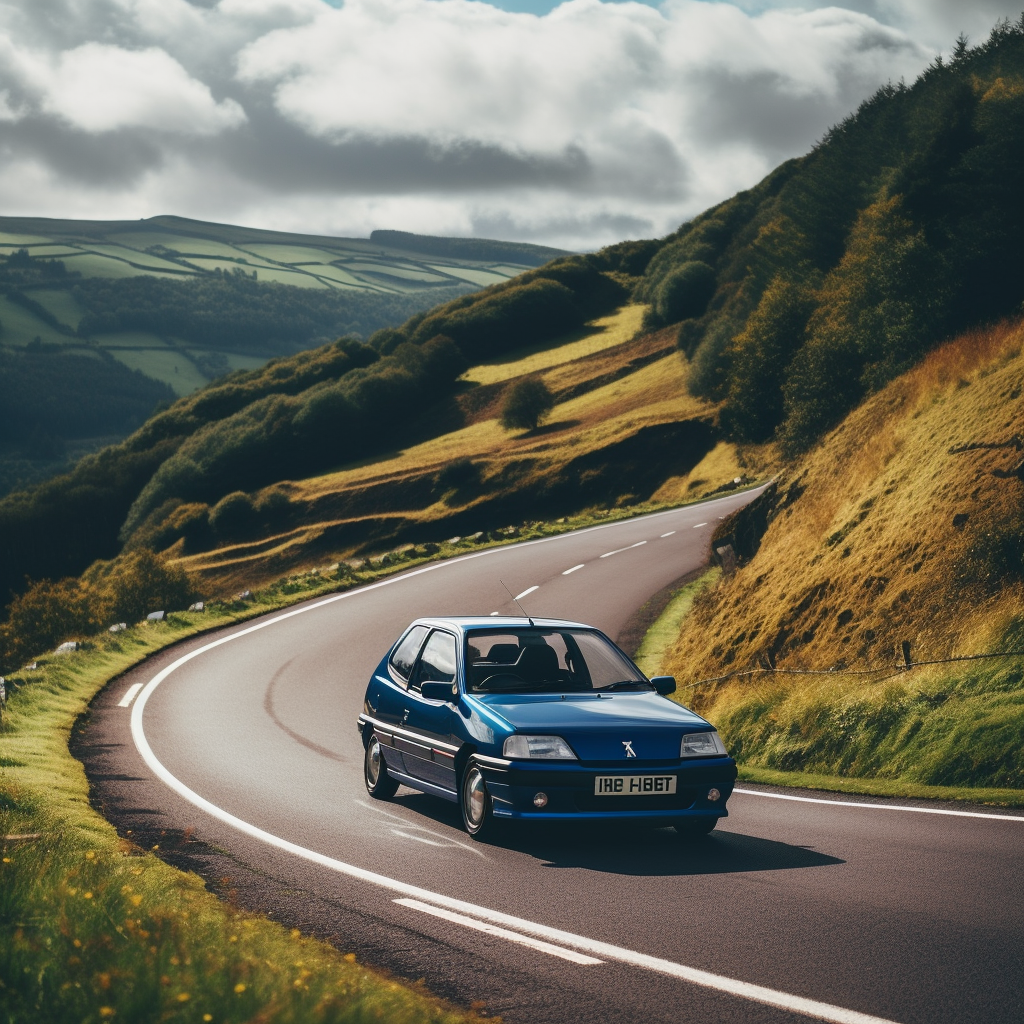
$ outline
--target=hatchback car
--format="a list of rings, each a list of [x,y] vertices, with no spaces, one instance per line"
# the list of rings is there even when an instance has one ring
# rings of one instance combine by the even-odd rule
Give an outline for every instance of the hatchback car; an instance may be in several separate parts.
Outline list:
[[[400,784],[458,803],[466,831],[477,838],[488,836],[503,820],[572,821],[610,819],[675,828],[686,835],[708,834],[726,813],[737,771],[713,727],[703,718],[665,697],[676,689],[673,677],[647,678],[610,639],[594,627],[561,620],[502,617],[453,617],[414,621],[382,659],[370,679],[358,725],[365,749],[364,774],[368,793],[379,800],[392,797]]]

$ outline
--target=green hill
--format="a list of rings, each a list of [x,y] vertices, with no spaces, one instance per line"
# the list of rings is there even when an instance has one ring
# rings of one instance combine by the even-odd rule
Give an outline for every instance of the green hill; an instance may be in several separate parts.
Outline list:
[[[0,405],[9,410],[7,427],[0,436],[0,494],[53,473],[64,461],[138,428],[159,401],[171,402],[232,371],[256,369],[275,356],[288,355],[343,336],[365,338],[382,327],[399,324],[418,311],[513,276],[563,253],[530,244],[472,239],[444,239],[399,232],[379,232],[370,240],[281,233],[167,217],[131,222],[99,222],[0,217]],[[53,416],[48,412],[58,394],[76,405],[76,417]]]

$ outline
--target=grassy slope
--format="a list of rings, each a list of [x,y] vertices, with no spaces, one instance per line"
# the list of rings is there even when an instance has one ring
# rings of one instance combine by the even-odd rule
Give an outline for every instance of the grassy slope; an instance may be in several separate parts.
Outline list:
[[[1017,467],[1021,456],[1014,446],[955,451],[967,444],[1003,444],[1021,433],[1024,383],[1024,327],[1018,322],[963,336],[946,345],[859,407],[812,452],[789,467],[780,485],[781,503],[755,557],[696,601],[678,642],[664,661],[683,683],[773,663],[779,669],[834,670],[824,676],[741,675],[695,689],[695,703],[720,726],[738,757],[752,768],[895,780],[914,785],[1024,787],[1024,673],[1020,656],[896,671],[895,645],[909,640],[913,661],[1024,648],[1024,586],[1012,560],[1020,555],[1022,481],[995,475]],[[878,670],[874,675],[852,675],[842,670]]]
[[[303,509],[301,524],[281,535],[183,557],[184,565],[200,574],[211,588],[229,589],[264,581],[330,555],[343,558],[369,550],[380,550],[402,539],[491,530],[512,518],[548,515],[543,496],[553,481],[561,481],[569,466],[594,459],[593,472],[599,471],[603,457],[645,430],[695,419],[713,419],[714,406],[689,397],[685,387],[688,365],[671,343],[647,336],[629,340],[643,311],[628,305],[614,315],[597,321],[589,338],[573,337],[542,352],[513,353],[507,361],[467,371],[471,381],[503,365],[521,373],[539,373],[555,394],[567,396],[554,409],[547,425],[528,433],[508,434],[496,422],[501,390],[495,391],[487,410],[473,423],[390,455],[322,476],[283,484],[294,506]],[[731,464],[726,475],[702,471],[705,482],[687,492],[688,475],[676,476],[666,467],[644,493],[630,492],[630,478],[621,477],[616,494],[604,494],[601,504],[613,504],[620,495],[629,503],[647,498],[669,478],[689,501],[732,479]],[[480,479],[449,488],[437,483],[437,475],[456,459],[469,459],[476,465]],[[554,512],[577,511],[589,503],[583,498],[574,505],[570,499]],[[691,465],[704,455],[701,447],[688,459]],[[488,385],[509,386],[514,376]],[[471,399],[482,387],[466,391],[462,398]]]

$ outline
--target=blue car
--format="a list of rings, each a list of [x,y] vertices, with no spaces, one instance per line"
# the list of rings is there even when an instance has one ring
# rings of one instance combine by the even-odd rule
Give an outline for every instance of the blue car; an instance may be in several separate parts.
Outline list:
[[[455,617],[416,620],[379,663],[368,685],[358,724],[365,749],[364,778],[370,796],[389,800],[401,784],[460,804],[465,831],[479,839],[489,838],[502,821],[619,820],[657,826],[671,825],[685,835],[705,835],[724,817],[737,772],[714,728],[699,716],[665,697],[676,689],[672,676],[647,678],[609,638],[593,627],[561,620],[502,617]]]

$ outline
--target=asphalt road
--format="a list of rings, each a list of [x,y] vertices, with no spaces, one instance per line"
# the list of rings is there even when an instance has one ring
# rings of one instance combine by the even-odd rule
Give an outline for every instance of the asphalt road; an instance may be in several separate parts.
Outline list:
[[[709,839],[689,843],[668,830],[576,829],[522,831],[499,846],[474,844],[460,829],[457,806],[403,789],[388,805],[370,801],[363,789],[356,719],[366,681],[380,656],[411,619],[423,615],[515,611],[499,580],[522,599],[530,614],[587,621],[618,637],[649,597],[702,564],[717,520],[751,498],[749,494],[457,559],[178,645],[113,684],[98,699],[74,746],[89,772],[97,805],[131,838],[204,875],[221,895],[315,934],[463,1005],[476,1003],[511,1024],[570,1022],[792,1022],[814,1018],[861,1024],[879,1020],[921,1024],[1024,1021],[1024,819],[975,808],[981,816],[918,812],[933,805],[825,797],[824,803],[778,798],[749,786],[730,800],[730,816]],[[136,683],[147,684],[131,706],[120,706]]]

